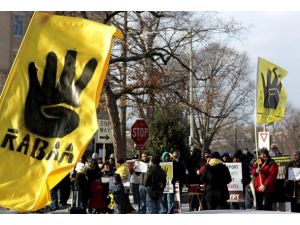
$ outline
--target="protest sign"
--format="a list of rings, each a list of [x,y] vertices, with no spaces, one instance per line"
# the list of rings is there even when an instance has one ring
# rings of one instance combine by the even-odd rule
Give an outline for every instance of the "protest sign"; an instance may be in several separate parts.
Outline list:
[[[229,202],[244,202],[244,197],[242,179],[242,164],[240,163],[224,163],[228,168],[231,175],[232,180],[228,185],[228,187],[230,198],[228,201]]]
[[[171,182],[173,178],[173,162],[161,162],[160,164],[161,168],[165,171],[167,176],[166,178],[167,182],[166,180],[166,186],[164,190],[164,193],[173,193],[174,191],[174,190],[173,186]]]

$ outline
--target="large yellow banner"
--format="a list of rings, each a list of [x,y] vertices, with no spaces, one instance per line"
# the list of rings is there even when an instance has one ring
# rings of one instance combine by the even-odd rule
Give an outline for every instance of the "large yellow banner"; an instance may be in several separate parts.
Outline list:
[[[286,92],[281,82],[287,74],[287,71],[276,65],[262,58],[259,58],[258,63],[257,93],[257,124],[268,124],[279,121],[284,118],[285,112],[285,108],[287,97]]]
[[[6,82],[0,101],[0,186],[0,206],[20,211],[35,211],[51,203],[50,191],[58,182],[70,172],[83,153],[90,140],[98,128],[96,109],[109,61],[113,36],[122,39],[122,35],[116,28],[79,18],[59,16],[39,12],[34,14]]]

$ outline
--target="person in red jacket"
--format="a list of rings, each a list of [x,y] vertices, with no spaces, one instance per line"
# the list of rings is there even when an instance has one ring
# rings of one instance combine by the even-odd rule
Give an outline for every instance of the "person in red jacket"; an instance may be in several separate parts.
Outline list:
[[[267,210],[272,211],[272,203],[274,198],[275,190],[275,185],[276,179],[278,172],[278,166],[273,159],[272,160],[269,154],[268,149],[264,148],[262,148],[260,152],[260,154],[258,162],[253,163],[253,165],[251,171],[255,178],[254,183],[255,192],[256,196],[256,209],[259,210]]]

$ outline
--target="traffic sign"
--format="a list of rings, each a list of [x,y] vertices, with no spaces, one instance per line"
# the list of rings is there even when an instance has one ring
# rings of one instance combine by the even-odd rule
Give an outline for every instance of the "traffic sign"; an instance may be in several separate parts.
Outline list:
[[[269,151],[270,145],[270,137],[269,132],[258,132],[258,148],[260,149],[264,147],[268,149]]]
[[[137,150],[145,150],[145,144],[149,137],[149,128],[145,120],[141,119],[137,119],[134,123],[131,128],[131,137],[136,145],[135,148]]]
[[[99,129],[97,135],[96,143],[110,144],[112,143],[112,139],[111,138],[112,134],[110,120],[99,120]]]

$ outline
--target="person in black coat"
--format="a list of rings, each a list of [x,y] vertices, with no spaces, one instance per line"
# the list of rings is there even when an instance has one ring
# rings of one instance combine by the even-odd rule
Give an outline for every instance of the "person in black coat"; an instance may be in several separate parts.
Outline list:
[[[231,176],[228,168],[222,163],[220,155],[218,152],[213,152],[207,166],[201,178],[202,181],[205,185],[205,197],[207,204],[207,209],[209,210],[220,209],[224,209],[228,208],[227,200],[229,199],[229,193],[227,185],[232,181]]]
[[[188,172],[187,179],[187,184],[200,184],[199,174],[198,176],[197,171],[200,167],[201,163],[201,150],[195,148],[192,153],[190,157],[187,159],[186,164],[186,168]]]
[[[295,176],[295,180],[289,180],[288,177],[289,179],[288,173],[289,175],[289,168],[300,168],[300,151],[294,151],[292,155],[291,161],[288,165],[288,167],[286,173],[285,188],[286,195],[288,196],[291,202],[291,212],[296,212],[300,213],[300,179],[296,180],[296,178]]]
[[[144,181],[147,192],[147,199],[148,209],[150,214],[157,214],[159,213],[161,198],[162,198],[164,189],[166,185],[166,174],[164,170],[160,167],[160,157],[161,156],[157,155],[151,158],[151,164],[145,176],[145,180]]]
[[[88,180],[86,174],[86,169],[84,164],[82,163],[78,163],[76,167],[76,171],[75,184],[75,189],[78,190],[79,207],[86,209],[87,208],[89,195]]]

